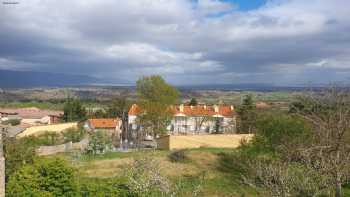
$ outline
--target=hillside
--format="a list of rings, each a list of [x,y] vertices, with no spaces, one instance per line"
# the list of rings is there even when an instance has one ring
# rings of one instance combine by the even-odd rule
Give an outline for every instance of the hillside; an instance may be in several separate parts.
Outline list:
[[[202,148],[189,150],[187,151],[188,161],[182,162],[171,162],[168,158],[169,151],[153,151],[153,150],[138,152],[123,153],[123,152],[108,153],[104,155],[96,156],[89,156],[83,155],[78,157],[75,155],[62,155],[60,156],[70,161],[79,171],[79,176],[82,181],[96,181],[96,177],[99,180],[108,180],[117,179],[123,176],[124,172],[128,170],[134,159],[142,156],[145,157],[151,157],[160,164],[161,169],[159,170],[174,184],[180,181],[185,185],[185,190],[182,196],[192,196],[192,191],[199,186],[201,191],[199,196],[208,197],[225,197],[258,196],[262,196],[261,192],[241,183],[239,177],[236,178],[229,167],[230,165],[225,158],[234,149],[224,149]]]

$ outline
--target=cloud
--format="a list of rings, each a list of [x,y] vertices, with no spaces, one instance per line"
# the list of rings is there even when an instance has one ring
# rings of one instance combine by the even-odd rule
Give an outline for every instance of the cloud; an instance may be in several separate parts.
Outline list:
[[[235,7],[236,6],[231,3],[229,3],[218,0],[198,0],[198,1],[195,7],[196,7],[197,11],[204,16],[214,16],[220,14],[224,14],[233,10]]]
[[[326,83],[331,80],[342,81],[348,80],[344,73],[350,72],[350,34],[350,19],[348,15],[349,0],[309,0],[271,0],[255,10],[243,11],[235,9],[240,6],[227,1],[211,0],[178,0],[174,1],[162,0],[117,1],[107,0],[102,2],[97,0],[59,1],[20,0],[18,5],[0,5],[0,68],[80,74],[84,74],[114,80],[127,80],[132,82],[142,75],[161,74],[173,83],[181,84],[216,83],[272,83],[278,85],[290,85],[307,83],[311,81]],[[333,74],[327,78],[321,76],[326,71]]]

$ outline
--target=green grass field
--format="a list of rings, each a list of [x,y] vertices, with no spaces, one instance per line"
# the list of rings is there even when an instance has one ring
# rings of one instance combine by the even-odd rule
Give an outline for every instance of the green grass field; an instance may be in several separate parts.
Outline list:
[[[98,183],[99,187],[105,187],[104,183],[122,179],[125,171],[129,169],[134,159],[141,156],[148,157],[153,157],[160,165],[160,171],[174,184],[180,182],[183,190],[182,196],[192,196],[192,191],[197,187],[200,182],[201,191],[200,196],[207,197],[263,197],[267,195],[262,188],[255,188],[242,183],[240,176],[230,159],[230,154],[235,151],[233,149],[213,148],[187,149],[187,156],[189,159],[184,162],[171,162],[168,157],[169,151],[154,150],[126,152],[112,152],[101,155],[91,156],[86,155],[66,154],[56,155],[53,157],[61,157],[69,161],[78,171],[79,180],[83,182],[91,182]],[[350,187],[344,187],[343,192],[344,196],[350,196]]]
[[[216,196],[225,197],[258,196],[262,196],[257,190],[241,183],[238,177],[233,173],[228,173],[229,168],[224,167],[229,165],[222,156],[234,150],[231,149],[222,149],[204,148],[202,149],[194,149],[188,150],[187,155],[189,159],[185,162],[170,162],[167,156],[170,151],[150,150],[146,151],[124,152],[119,152],[107,153],[103,155],[91,156],[81,155],[81,156],[65,154],[59,156],[65,158],[74,166],[78,169],[79,175],[82,180],[86,181],[90,179],[96,181],[96,179],[108,181],[114,178],[120,178],[126,169],[128,169],[134,158],[141,156],[152,157],[160,164],[162,173],[174,184],[180,182],[185,191],[183,195],[186,196],[191,196],[191,193],[200,181],[201,189],[201,196],[215,197]]]

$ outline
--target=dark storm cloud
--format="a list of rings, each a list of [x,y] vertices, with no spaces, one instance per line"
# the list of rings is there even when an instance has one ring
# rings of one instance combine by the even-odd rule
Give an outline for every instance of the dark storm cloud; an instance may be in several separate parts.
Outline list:
[[[141,75],[161,74],[174,83],[226,83],[269,82],[277,84],[298,84],[313,81],[319,83],[348,80],[347,74],[350,70],[350,34],[350,20],[347,8],[350,4],[347,0],[312,0],[308,1],[298,0],[290,0],[286,1],[272,0],[259,9],[242,12],[234,9],[239,6],[215,0],[192,1],[188,0],[168,1],[163,0],[117,1],[99,1],[95,0],[85,1],[45,1],[33,0],[31,1],[19,1],[19,4],[8,6],[0,4],[0,68],[5,69],[32,70],[89,75],[112,80],[132,81]],[[329,73],[329,78],[322,77],[325,73]]]

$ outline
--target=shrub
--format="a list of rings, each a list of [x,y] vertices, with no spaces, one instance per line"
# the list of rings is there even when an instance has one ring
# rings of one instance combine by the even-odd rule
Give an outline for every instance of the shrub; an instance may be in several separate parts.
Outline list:
[[[300,148],[308,147],[312,135],[310,126],[302,119],[298,117],[287,115],[268,115],[258,120],[257,128],[257,132],[252,141],[248,143],[244,143],[236,150],[231,154],[221,155],[220,167],[227,172],[231,172],[233,176],[238,176],[244,184],[257,188],[263,188],[269,193],[268,196],[319,196],[329,191],[330,179],[331,176],[325,176],[320,173],[320,168],[314,168],[309,165],[305,165],[303,159],[300,154]]]
[[[27,164],[31,164],[34,162],[35,154],[35,150],[38,144],[38,142],[36,138],[32,137],[25,137],[20,139],[10,138],[5,138],[4,143],[4,152],[6,160],[5,159],[6,171],[6,179],[13,173],[24,165]]]
[[[126,180],[121,180],[114,178],[103,179],[97,178],[84,178],[79,181],[80,183],[80,195],[84,197],[104,197],[109,196],[107,197],[118,196],[126,196],[124,197],[131,196],[128,188],[123,182]]]
[[[2,121],[2,124],[7,125],[11,124],[9,125],[14,126],[15,126],[20,124],[21,122],[21,120],[17,119],[9,119],[11,120]]]
[[[62,144],[63,142],[62,136],[60,134],[53,132],[46,131],[46,132],[36,137],[39,144],[39,145],[43,145],[48,146]]]
[[[253,146],[258,150],[263,152],[280,153],[282,152],[285,153],[289,152],[306,143],[308,143],[311,135],[311,128],[306,123],[303,119],[287,115],[281,115],[277,116],[269,115],[258,120],[257,129],[256,135],[253,140]]]
[[[79,142],[84,138],[85,134],[85,130],[82,128],[68,128],[70,129],[66,129],[63,133],[64,139],[64,143],[66,143],[72,141],[73,143],[78,142]]]
[[[66,102],[65,102],[63,110],[64,112],[62,119],[66,122],[79,121],[85,120],[86,118],[86,110],[80,100],[71,98],[67,98]]]
[[[158,162],[151,157],[140,157],[136,158],[134,162],[126,173],[125,176],[127,180],[127,185],[133,195],[131,196],[138,196],[142,197],[151,196],[169,196],[170,192],[170,185],[169,181],[166,177],[161,174],[160,170],[160,166]]]
[[[175,150],[169,153],[168,156],[169,160],[172,162],[184,162],[188,160],[187,151],[188,150],[182,149],[178,149],[180,150]]]
[[[96,131],[90,136],[90,140],[87,149],[87,153],[90,154],[99,154],[103,153],[107,150],[111,149],[112,143],[111,138],[103,131]]]
[[[20,170],[16,172],[11,176],[7,185],[6,196],[61,196],[77,196],[79,193],[74,169],[67,164],[64,160],[56,158],[46,160],[36,160],[34,165],[29,165],[23,166]]]

